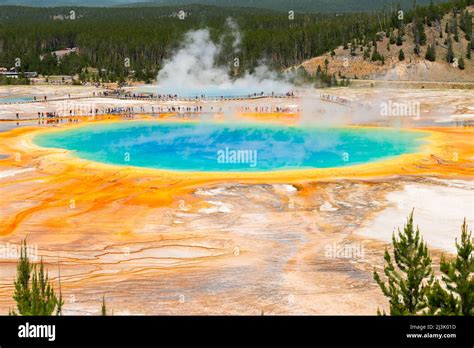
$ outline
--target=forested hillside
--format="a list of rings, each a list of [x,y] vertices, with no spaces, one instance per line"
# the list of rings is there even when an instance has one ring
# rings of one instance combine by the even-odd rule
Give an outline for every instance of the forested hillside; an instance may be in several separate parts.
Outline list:
[[[474,61],[472,57],[472,17],[474,13],[474,6],[470,6],[463,11],[452,11],[442,16],[430,11],[424,22],[414,16],[413,21],[403,26],[377,36],[377,40],[362,46],[359,41],[354,40],[331,51],[302,63],[298,70],[304,67],[306,79],[315,79],[319,74],[321,78],[325,73],[329,76],[347,77],[353,80],[357,78],[390,81],[434,82],[440,83],[445,82],[474,82]]]
[[[413,8],[414,0],[151,0],[138,3],[133,2],[127,6],[140,6],[159,5],[193,4],[214,5],[236,7],[245,7],[262,8],[286,11],[290,10],[304,12],[335,13],[348,13],[353,12],[376,11],[395,9],[399,6],[403,9]],[[417,0],[416,5],[428,5],[431,0]],[[439,0],[434,3],[446,2],[449,0]]]
[[[237,51],[231,48],[222,51],[219,62],[230,66],[237,55],[241,64],[240,74],[252,69],[262,60],[271,67],[279,71],[355,40],[361,47],[377,39],[378,32],[390,32],[415,20],[425,22],[430,18],[436,18],[456,8],[462,9],[473,0],[454,0],[446,4],[418,7],[404,13],[403,20],[399,21],[397,12],[356,13],[352,14],[296,14],[293,20],[288,17],[288,13],[276,11],[194,5],[176,7],[130,8],[38,8],[2,7],[0,13],[0,66],[12,67],[18,57],[21,61],[20,71],[37,71],[42,74],[81,74],[81,78],[106,81],[122,80],[133,71],[136,79],[149,80],[155,77],[164,60],[170,57],[181,44],[184,33],[190,30],[206,27],[210,28],[212,36],[216,41],[230,28],[224,23],[231,16],[238,25],[242,40]],[[59,61],[51,52],[70,47],[77,47],[79,52],[67,55]],[[182,20],[178,15],[181,9],[187,14]],[[123,63],[127,57],[130,61],[130,67]],[[83,76],[92,71],[98,71],[92,76]]]
[[[412,7],[414,2],[413,0],[100,0],[96,1],[92,0],[0,0],[0,3],[14,5],[18,5],[40,7],[65,6],[84,6],[99,7],[122,6],[158,6],[169,5],[174,6],[191,4],[224,6],[229,7],[245,7],[262,8],[285,11],[292,10],[296,11],[328,13],[341,13],[371,11],[395,8],[400,5],[402,9],[408,9]],[[417,5],[428,5],[431,0],[416,0]],[[435,0],[435,3],[445,2],[450,0]]]

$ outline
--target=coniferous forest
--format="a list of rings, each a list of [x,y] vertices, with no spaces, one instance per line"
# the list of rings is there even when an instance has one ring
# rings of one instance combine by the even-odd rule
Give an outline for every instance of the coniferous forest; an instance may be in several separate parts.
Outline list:
[[[97,81],[122,81],[133,69],[136,79],[146,81],[153,79],[165,60],[179,47],[186,31],[206,27],[210,29],[213,38],[216,42],[229,27],[224,24],[229,16],[237,23],[242,37],[239,52],[235,52],[230,44],[228,50],[222,50],[218,63],[231,65],[236,54],[241,63],[240,73],[251,70],[262,62],[279,71],[350,42],[363,46],[377,39],[377,33],[383,32],[390,33],[415,19],[430,26],[445,13],[471,5],[473,0],[453,0],[447,3],[416,6],[404,12],[401,22],[396,9],[368,13],[326,14],[277,11],[262,9],[222,7],[202,5],[192,5],[168,7],[145,7],[111,8],[71,7],[40,8],[7,6],[0,7],[0,66],[13,67],[17,57],[21,59],[20,71],[35,71],[43,75],[80,74],[82,78],[92,68],[99,72],[91,79]],[[78,46],[79,51],[66,56],[59,61],[54,55],[54,51]],[[124,58],[129,58],[130,66],[124,66]],[[181,20],[179,11],[184,11],[186,17]]]

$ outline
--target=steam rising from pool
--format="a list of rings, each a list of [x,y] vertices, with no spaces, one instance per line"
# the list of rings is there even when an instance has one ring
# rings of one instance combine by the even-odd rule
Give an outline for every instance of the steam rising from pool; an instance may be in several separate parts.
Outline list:
[[[188,97],[205,95],[206,96],[245,96],[251,94],[264,92],[266,94],[276,93],[281,94],[294,90],[294,86],[278,78],[277,74],[269,70],[267,66],[262,64],[257,67],[254,73],[246,72],[244,76],[233,80],[229,75],[229,66],[218,66],[217,58],[223,49],[223,37],[218,44],[212,41],[209,29],[201,29],[187,32],[181,47],[170,60],[167,60],[157,76],[159,94],[175,94]],[[233,40],[232,47],[236,54],[240,49],[241,35],[237,25],[234,21],[228,19],[226,25]]]

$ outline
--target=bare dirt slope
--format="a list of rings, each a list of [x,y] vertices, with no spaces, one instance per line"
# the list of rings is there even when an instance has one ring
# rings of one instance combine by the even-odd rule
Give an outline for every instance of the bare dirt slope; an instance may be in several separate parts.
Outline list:
[[[453,15],[449,14],[444,17],[439,26],[425,27],[425,31],[427,38],[427,45],[421,46],[421,51],[419,56],[414,53],[415,43],[411,24],[406,25],[403,45],[389,44],[389,39],[384,35],[381,41],[377,41],[377,51],[384,56],[385,63],[378,61],[374,62],[369,59],[364,60],[363,51],[359,45],[355,51],[355,56],[351,56],[350,47],[346,50],[341,46],[334,50],[335,56],[331,56],[330,52],[324,55],[313,58],[302,63],[308,72],[313,73],[317,70],[318,64],[323,70],[325,58],[329,61],[328,72],[332,74],[346,76],[352,79],[371,79],[393,81],[429,81],[452,82],[474,82],[474,59],[466,59],[466,51],[468,42],[463,31],[459,28],[459,42],[452,40],[454,55],[458,58],[463,57],[465,65],[464,71],[446,61],[447,48],[445,42],[447,35],[444,31],[447,21],[451,20]],[[428,44],[434,44],[436,48],[436,61],[432,62],[425,59]],[[404,62],[397,59],[401,48],[406,56]],[[474,6],[470,6],[467,11],[474,12]],[[439,38],[442,31],[443,38]]]

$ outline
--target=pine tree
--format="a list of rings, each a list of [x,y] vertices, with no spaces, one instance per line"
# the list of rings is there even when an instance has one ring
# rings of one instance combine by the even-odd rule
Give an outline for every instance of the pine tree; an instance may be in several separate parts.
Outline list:
[[[26,250],[26,239],[21,242],[20,259],[19,263],[17,265],[17,277],[14,283],[15,291],[13,297],[16,302],[17,306],[18,312],[23,315],[28,312],[31,307],[31,293],[29,285],[30,281],[30,276],[33,266],[30,262]],[[13,311],[9,313],[15,315],[17,314]]]
[[[21,242],[21,249],[20,258],[17,267],[17,277],[14,282],[15,289],[13,297],[16,303],[19,315],[28,316],[50,316],[54,313],[57,315],[61,314],[63,302],[61,294],[58,298],[49,280],[48,276],[44,271],[43,261],[41,260],[38,272],[37,265],[30,264],[27,253],[26,239]],[[18,315],[15,310],[9,312],[12,315]]]
[[[414,53],[419,56],[420,52],[420,47],[417,43],[414,48]]]
[[[400,49],[399,54],[399,61],[403,61],[405,58],[405,57],[404,53],[402,49]]]
[[[369,48],[368,48],[364,50],[363,59],[365,60],[369,58],[370,56]]]
[[[468,232],[468,226],[465,218],[461,230],[461,240],[459,244],[456,238],[457,255],[455,259],[450,261],[446,260],[444,256],[441,258],[440,268],[442,275],[441,279],[445,285],[444,289],[437,280],[428,297],[429,298],[430,314],[445,315],[461,315],[470,316],[474,315],[474,264],[472,236],[472,232]]]
[[[460,57],[458,63],[458,67],[460,70],[464,70],[465,69],[465,65],[464,60],[462,57]]]
[[[467,43],[466,52],[466,57],[467,59],[471,59],[471,43],[469,42]]]
[[[414,43],[421,46],[425,45],[427,39],[426,34],[424,30],[424,22],[421,20],[415,17],[413,21],[413,27]]]
[[[428,308],[429,306],[428,315],[460,315],[459,304],[457,300],[452,293],[448,293],[440,284],[437,280],[431,288],[428,295]]]
[[[446,59],[448,63],[452,63],[454,60],[454,54],[452,46],[452,42],[451,38],[449,38],[447,44],[448,47],[447,52]]]
[[[402,46],[403,42],[403,38],[401,34],[400,30],[399,30],[396,41],[396,45],[398,46]]]
[[[459,41],[458,28],[457,19],[455,15],[452,22],[452,28],[451,32],[455,35],[453,35],[455,41],[457,42]]]
[[[103,316],[107,316],[107,312],[105,300],[105,295],[104,293],[103,298],[101,309],[101,315]]]
[[[472,232],[468,232],[468,226],[465,218],[461,230],[461,240],[459,244],[456,239],[457,256],[456,260],[451,262],[444,260],[441,261],[441,272],[445,275],[443,279],[446,284],[447,289],[457,294],[460,298],[461,312],[464,315],[474,315],[474,279],[473,275],[474,271],[474,264],[472,236]]]
[[[318,65],[316,73],[316,77],[318,78],[320,77],[322,72],[321,67],[322,66]]]
[[[381,60],[381,56],[377,49],[377,45],[376,47],[375,45],[374,50],[372,54],[371,61],[374,61]]]
[[[434,278],[433,271],[431,267],[431,259],[426,245],[420,237],[419,229],[414,230],[413,221],[413,210],[408,218],[403,231],[398,230],[398,239],[394,234],[392,237],[393,249],[393,261],[387,249],[384,256],[385,260],[384,273],[388,279],[388,284],[382,281],[378,273],[374,270],[374,279],[380,287],[384,295],[390,299],[390,315],[416,315],[427,311],[428,300],[427,296]]]
[[[430,60],[428,61],[434,62],[436,59],[436,54],[434,45],[428,45],[427,51],[426,52],[425,59]]]

